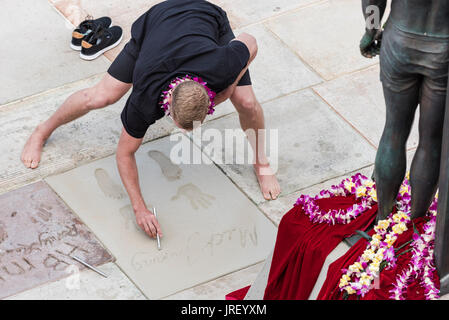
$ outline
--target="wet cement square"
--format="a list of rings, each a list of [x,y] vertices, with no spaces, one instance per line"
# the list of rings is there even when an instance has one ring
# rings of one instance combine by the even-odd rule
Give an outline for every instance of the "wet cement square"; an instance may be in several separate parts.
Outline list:
[[[69,255],[75,255],[92,265],[99,265],[112,261],[112,257],[101,245],[90,230],[82,223],[50,188],[46,183],[41,181],[2,195],[0,195],[0,299],[34,287],[69,276],[78,270],[85,268],[73,259]]]
[[[149,208],[156,206],[159,220],[164,236],[162,240],[162,250],[158,251],[156,241],[148,237],[137,225],[131,204],[120,179],[114,155],[77,168],[63,174],[45,179],[52,187],[95,233],[117,259],[117,264],[148,298],[155,299],[166,297],[180,291],[214,279],[257,263],[264,260],[274,245],[276,228],[250,200],[213,164],[174,164],[170,158],[171,152],[176,154],[180,143],[185,143],[191,150],[193,156],[204,156],[196,146],[192,146],[189,139],[181,134],[171,136],[153,141],[143,145],[136,154],[142,194]],[[181,136],[183,140],[175,140]]]

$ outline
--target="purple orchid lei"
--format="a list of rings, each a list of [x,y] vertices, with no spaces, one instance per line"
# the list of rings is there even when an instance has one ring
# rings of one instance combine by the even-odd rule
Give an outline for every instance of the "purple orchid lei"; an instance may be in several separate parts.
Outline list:
[[[175,88],[180,84],[186,81],[194,81],[202,85],[206,91],[208,95],[210,101],[208,114],[213,114],[215,110],[215,105],[214,100],[217,94],[209,88],[206,82],[202,79],[198,77],[192,77],[187,75],[181,78],[177,77],[171,82],[167,90],[162,92],[161,97],[160,105],[165,111],[166,115],[170,114],[169,108],[170,104],[169,102],[169,98],[172,94]]]
[[[397,275],[395,283],[393,284],[394,288],[390,290],[391,294],[390,298],[398,300],[405,300],[404,295],[410,282],[414,279],[420,279],[420,284],[424,289],[426,300],[435,300],[439,298],[439,291],[435,285],[434,272],[436,269],[434,263],[434,250],[435,230],[438,201],[436,196],[428,211],[427,215],[430,219],[423,227],[425,233],[421,234],[415,232],[413,236],[413,241],[411,245],[412,249],[412,256],[410,262],[402,273]]]
[[[398,236],[407,230],[407,224],[410,220],[409,216],[411,203],[410,188],[407,177],[401,187],[397,197],[397,211],[395,214],[391,213],[386,219],[380,220],[374,228],[375,234],[373,234],[366,248],[360,257],[351,265],[346,269],[342,269],[343,274],[340,280],[339,286],[340,290],[346,295],[356,294],[363,297],[373,288],[373,284],[378,278],[380,273],[384,267],[388,269],[395,267],[397,258],[395,250],[393,246]]]
[[[379,221],[374,228],[375,232],[362,255],[347,269],[343,269],[339,285],[341,291],[347,295],[356,294],[363,297],[373,288],[373,283],[378,277],[383,268],[388,269],[396,267],[397,258],[402,254],[395,254],[400,248],[395,249],[393,246],[398,236],[407,230],[407,225],[410,221],[411,205],[411,191],[408,175],[403,183],[397,196],[396,213],[392,214],[384,220]],[[437,204],[437,196],[428,210],[428,215],[430,219],[424,226],[424,234],[421,235],[415,232],[411,244],[413,254],[409,264],[403,272],[398,275],[391,291],[391,299],[403,300],[407,287],[413,279],[420,279],[420,285],[424,288],[426,300],[437,299],[439,292],[435,285],[435,280],[433,276],[435,269],[433,257]]]
[[[369,179],[359,173],[351,177],[343,180],[340,184],[331,186],[331,190],[322,190],[319,194],[314,197],[306,195],[301,195],[296,201],[295,206],[302,206],[304,212],[309,218],[312,223],[326,223],[331,225],[340,224],[347,224],[349,223],[372,206],[377,200],[375,184]],[[339,196],[350,196],[354,195],[359,202],[346,210],[338,210],[334,209],[327,211],[322,211],[316,202],[317,199],[329,198]]]

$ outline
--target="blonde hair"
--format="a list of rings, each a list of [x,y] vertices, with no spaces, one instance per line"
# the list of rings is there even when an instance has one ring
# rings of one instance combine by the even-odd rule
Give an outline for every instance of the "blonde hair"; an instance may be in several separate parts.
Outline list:
[[[187,130],[192,130],[194,122],[203,122],[209,110],[210,100],[206,89],[200,84],[194,81],[185,81],[177,86],[173,91],[172,96],[171,109],[170,111],[175,121],[183,128]]]

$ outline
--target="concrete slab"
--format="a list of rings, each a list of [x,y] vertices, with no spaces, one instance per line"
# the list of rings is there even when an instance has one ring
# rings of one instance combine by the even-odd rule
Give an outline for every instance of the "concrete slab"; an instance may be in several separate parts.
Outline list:
[[[375,149],[335,113],[315,94],[309,90],[304,90],[263,104],[266,121],[268,148],[272,142],[271,155],[269,147],[267,153],[273,166],[277,169],[277,175],[284,195],[292,192],[344,174],[373,163],[375,155]],[[242,159],[252,161],[244,135],[239,133],[239,123],[237,115],[233,114],[204,125],[201,129],[201,133],[195,133],[199,138],[194,138],[197,144],[201,144],[205,151],[244,192],[257,204],[265,201],[260,192],[257,180],[253,171],[252,165],[238,164],[237,160]],[[235,133],[239,137],[234,141],[219,141],[227,135],[225,128],[230,135]],[[209,129],[219,130],[220,137],[215,138],[215,132]]]
[[[317,92],[320,96],[330,104],[333,109],[350,123],[366,138],[377,148],[384,128],[386,111],[385,102],[381,83],[379,79],[379,66],[377,65],[365,70],[350,74],[314,87],[313,90]],[[408,149],[417,147],[419,139],[418,130],[419,112],[417,112],[414,125],[408,141]]]
[[[361,56],[359,50],[359,42],[364,32],[365,24],[359,0],[329,0],[314,4],[299,10],[268,21],[266,25],[294,50],[326,80],[332,79],[340,75],[361,69],[377,63],[378,59],[368,59]]]
[[[260,272],[263,265],[263,263],[259,263],[255,265],[224,276],[212,281],[172,295],[163,300],[224,300],[226,295],[234,291],[252,284],[254,280]]]
[[[87,115],[56,130],[44,146],[41,164],[36,170],[26,168],[20,160],[22,150],[28,138],[38,124],[48,118],[64,101],[70,95],[76,91],[93,85],[101,79],[102,74],[82,81],[64,86],[37,96],[0,108],[0,134],[3,138],[3,142],[0,146],[0,173],[0,194],[52,174],[63,172],[81,164],[113,154],[115,150],[122,128],[120,114],[126,100],[126,96],[112,106],[91,112]],[[169,134],[175,125],[165,118],[160,120],[148,130],[145,141]]]
[[[7,298],[6,300],[144,300],[146,298],[124,274],[115,263],[108,263],[97,268],[109,276],[105,278],[88,269],[78,273],[71,273],[68,278],[60,280],[40,286]]]
[[[246,32],[252,35],[257,39],[258,47],[258,55],[250,67],[250,71],[254,90],[257,98],[262,103],[284,95],[322,82],[322,79],[307,65],[303,63],[299,57],[262,24],[256,25],[235,31],[236,36],[242,32]]]
[[[14,25],[14,28],[1,28],[0,41],[3,45],[0,54],[0,81],[2,85],[0,89],[0,105],[78,80],[106,71],[109,63],[106,59],[101,58],[91,62],[87,62],[79,58],[79,52],[75,52],[70,48],[71,30],[67,28],[65,19],[53,9],[47,0],[29,0],[25,1],[3,0],[0,18],[5,24]]]
[[[293,1],[289,0],[260,0],[256,1],[246,0],[212,0],[212,2],[222,7],[226,11],[232,26],[237,28],[259,22],[265,19],[280,15],[288,11],[303,7],[321,0],[297,0]]]
[[[45,283],[67,277],[74,270],[84,269],[84,266],[73,260],[70,256],[75,255],[94,266],[103,264],[112,260],[112,256],[103,248],[94,235],[70,210],[46,184],[41,181],[0,196],[0,299]]]
[[[178,154],[180,143],[190,144],[187,136],[175,135],[171,139],[182,138],[181,142],[172,141],[167,137],[145,144],[136,155],[139,170],[142,193],[150,208],[156,206],[158,210],[158,216],[164,235],[162,242],[162,252],[157,250],[156,241],[148,237],[136,224],[132,208],[121,184],[114,157],[109,157],[72,170],[61,175],[50,177],[46,180],[96,234],[117,258],[117,264],[150,299],[162,298],[180,291],[259,262],[265,258],[271,245],[274,243],[275,227],[214,165],[203,164],[193,165],[173,163],[170,157]],[[192,154],[201,156],[200,150],[193,146]]]

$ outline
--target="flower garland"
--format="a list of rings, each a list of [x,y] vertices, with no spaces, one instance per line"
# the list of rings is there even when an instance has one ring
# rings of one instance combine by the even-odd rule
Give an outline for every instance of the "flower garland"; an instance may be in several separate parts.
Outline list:
[[[159,103],[165,111],[166,115],[170,115],[169,107],[170,105],[169,100],[175,88],[180,84],[187,81],[194,81],[202,85],[206,91],[208,95],[210,102],[208,109],[208,114],[213,114],[215,110],[214,108],[215,106],[214,100],[217,94],[207,86],[207,82],[203,81],[200,77],[192,77],[188,75],[181,78],[178,77],[173,80],[168,87],[169,88],[167,91],[163,91],[161,95],[161,102]]]
[[[384,267],[391,268],[396,265],[396,252],[393,246],[398,236],[408,229],[407,224],[410,220],[409,216],[411,199],[410,192],[410,188],[407,177],[401,186],[397,199],[397,212],[391,215],[386,219],[379,221],[374,228],[375,234],[373,234],[367,247],[363,253],[357,260],[357,261],[346,269],[342,270],[344,274],[340,280],[339,287],[346,295],[356,294],[362,297],[371,290],[373,282],[378,278],[380,272]]]
[[[338,185],[332,186],[330,190],[323,190],[317,195],[314,198],[307,195],[301,195],[296,201],[295,206],[302,206],[304,213],[309,216],[312,223],[326,223],[331,225],[340,224],[347,224],[349,223],[372,206],[377,200],[375,185],[373,181],[359,173],[349,178],[345,179]],[[350,196],[354,195],[359,202],[346,210],[338,210],[334,209],[327,211],[321,210],[316,202],[317,199],[329,198],[337,196]]]
[[[397,200],[397,212],[386,219],[378,222],[374,229],[375,233],[371,238],[367,248],[354,264],[343,270],[343,274],[339,284],[340,289],[346,295],[356,294],[363,297],[372,288],[372,284],[378,277],[383,268],[394,268],[398,257],[407,252],[414,251],[409,264],[404,272],[397,277],[390,299],[404,299],[404,294],[411,278],[420,278],[425,291],[426,299],[437,299],[439,291],[435,286],[433,276],[434,269],[433,256],[437,207],[437,197],[433,202],[429,209],[428,215],[432,218],[424,226],[425,233],[421,236],[416,230],[412,240],[395,249],[393,246],[398,236],[407,230],[407,225],[410,221],[411,205],[411,193],[408,174],[400,188]],[[407,244],[411,244],[412,249],[406,250],[399,254],[395,254]]]
[[[391,294],[390,298],[398,300],[405,300],[404,294],[411,279],[421,279],[420,283],[425,291],[425,296],[427,300],[435,300],[439,298],[439,290],[436,288],[433,275],[435,270],[434,259],[434,244],[438,197],[436,196],[431,205],[428,212],[430,219],[424,226],[424,234],[419,234],[416,230],[413,236],[413,241],[411,245],[413,253],[410,262],[402,274],[398,275],[394,284],[394,289],[390,290]]]

